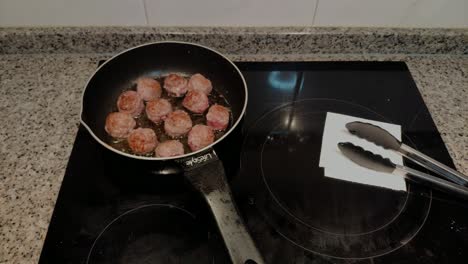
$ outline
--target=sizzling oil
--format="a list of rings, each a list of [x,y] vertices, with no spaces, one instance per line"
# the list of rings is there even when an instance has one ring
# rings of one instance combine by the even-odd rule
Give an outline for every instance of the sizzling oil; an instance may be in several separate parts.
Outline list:
[[[164,127],[164,123],[163,121],[156,123],[150,121],[147,117],[145,110],[143,110],[141,114],[135,119],[137,124],[136,128],[150,128],[154,130],[160,143],[172,139],[177,139],[184,145],[184,153],[188,153],[192,152],[189,147],[187,135],[182,137],[174,138],[169,137],[165,132]],[[167,93],[165,89],[162,89],[162,93],[161,98],[167,99],[171,104],[173,108],[173,111],[178,110],[183,110],[188,113],[192,121],[193,125],[201,124],[206,125],[206,113],[200,114],[193,113],[183,107],[182,102],[185,97],[172,97]],[[154,151],[147,154],[137,154],[133,153],[128,144],[126,139],[117,139],[107,135],[107,143],[112,147],[116,149],[130,154],[149,157],[154,156]],[[213,88],[208,97],[210,106],[214,104],[218,104],[226,107],[230,110],[230,105],[223,95]],[[227,129],[222,131],[214,130],[215,141],[224,135],[227,130],[231,127],[233,120],[231,113],[230,122]],[[162,86],[164,82],[164,77],[155,78]],[[118,111],[116,104],[111,112],[114,112]],[[136,90],[136,85],[133,85],[130,90]],[[187,78],[191,76],[183,76]]]

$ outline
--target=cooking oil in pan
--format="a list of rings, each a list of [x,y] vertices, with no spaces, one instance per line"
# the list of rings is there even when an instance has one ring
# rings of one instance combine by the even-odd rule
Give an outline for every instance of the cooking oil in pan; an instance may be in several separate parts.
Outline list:
[[[154,130],[160,143],[172,139],[177,139],[184,145],[184,153],[188,153],[192,152],[189,147],[187,135],[177,138],[171,138],[165,133],[163,121],[159,122],[156,124],[148,119],[145,111],[143,110],[140,116],[136,118],[137,128],[150,128]],[[171,104],[174,110],[183,110],[188,113],[192,121],[193,125],[202,124],[206,125],[206,113],[200,114],[193,113],[183,107],[182,102],[184,97],[170,97],[164,88],[162,92],[161,98],[167,99]],[[146,154],[137,154],[133,153],[128,144],[126,139],[117,139],[107,135],[107,143],[115,149],[134,155],[150,157],[154,156],[154,151]],[[222,105],[230,109],[230,105],[224,96],[214,87],[208,97],[210,106],[216,104]],[[214,131],[215,141],[224,135],[227,130],[232,126],[233,119],[231,112],[230,122],[226,130],[220,131]],[[164,82],[164,77],[154,78],[156,80],[162,85]],[[115,112],[118,111],[116,105],[111,112]],[[136,90],[136,85],[133,85],[130,90]],[[189,77],[188,75],[183,77]]]

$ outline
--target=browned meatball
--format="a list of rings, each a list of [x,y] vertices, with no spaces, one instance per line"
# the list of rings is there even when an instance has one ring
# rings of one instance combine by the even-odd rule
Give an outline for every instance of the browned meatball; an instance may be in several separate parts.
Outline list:
[[[203,113],[209,106],[209,101],[207,95],[202,92],[198,91],[192,91],[188,92],[183,101],[182,104],[184,107],[194,113]]]
[[[192,121],[190,117],[185,111],[181,110],[177,110],[169,114],[165,120],[164,121],[164,127],[165,131],[169,136],[174,137],[179,137],[184,135],[189,132],[192,126]]]
[[[120,112],[128,113],[134,117],[135,117],[139,116],[144,108],[144,104],[143,101],[140,97],[137,92],[133,91],[127,91],[122,93],[119,97],[117,102],[117,106]]]
[[[227,127],[229,123],[229,109],[223,106],[216,104],[212,106],[211,106],[206,116],[207,121],[207,125],[211,127],[216,130],[225,130]]]
[[[188,91],[197,91],[205,93],[207,95],[211,94],[212,88],[212,84],[210,80],[206,78],[202,75],[198,73],[191,76],[188,83]]]
[[[190,131],[188,135],[188,144],[190,148],[192,151],[196,151],[205,147],[209,145],[214,142],[214,134],[212,128],[208,126],[204,125],[195,125]]]
[[[152,129],[148,128],[137,128],[130,133],[127,139],[130,148],[134,153],[139,154],[145,154],[154,151],[155,148],[158,142],[157,137],[155,133]]]
[[[160,97],[161,97],[162,91],[161,84],[160,86],[159,82],[151,78],[145,77],[137,79],[137,92],[142,99],[142,100],[147,101],[154,100]]]
[[[105,131],[111,136],[117,138],[126,138],[137,124],[130,114],[121,112],[115,112],[109,114],[106,119],[105,127]]]
[[[188,81],[183,77],[179,75],[175,74],[169,74],[164,80],[164,87],[170,96],[177,97],[181,97],[187,92],[188,86],[187,88]]]
[[[155,151],[155,155],[158,157],[172,157],[182,155],[184,154],[184,148],[182,143],[177,140],[169,140],[162,143],[158,144]]]
[[[172,107],[169,101],[165,99],[158,99],[147,102],[146,107],[146,112],[148,119],[155,123],[157,123],[165,119],[172,111]]]

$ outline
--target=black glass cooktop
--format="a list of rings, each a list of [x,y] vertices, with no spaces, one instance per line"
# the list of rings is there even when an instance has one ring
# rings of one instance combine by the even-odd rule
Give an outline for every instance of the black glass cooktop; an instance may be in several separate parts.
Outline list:
[[[241,125],[215,149],[223,162],[239,209],[254,239],[267,263],[315,264],[322,263],[465,263],[468,256],[468,206],[465,202],[408,182],[408,192],[400,192],[324,177],[323,169],[318,166],[325,116],[328,111],[399,124],[403,131],[403,142],[452,167],[453,163],[412,78],[405,64],[400,62],[243,62],[237,63],[246,78],[249,90],[249,102],[246,115]],[[157,176],[151,172],[166,164],[162,163],[129,160],[115,155],[102,147],[80,126],[42,251],[39,263],[231,263],[211,215],[201,196],[186,183],[182,175]],[[410,166],[423,170],[415,165],[405,161]]]

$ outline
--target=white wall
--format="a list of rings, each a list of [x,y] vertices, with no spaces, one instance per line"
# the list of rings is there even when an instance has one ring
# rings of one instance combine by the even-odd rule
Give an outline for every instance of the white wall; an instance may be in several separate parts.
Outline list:
[[[184,0],[4,0],[0,0],[0,26],[65,26],[114,25],[129,26],[133,25],[166,26],[380,26],[403,27],[468,27],[468,0]]]

